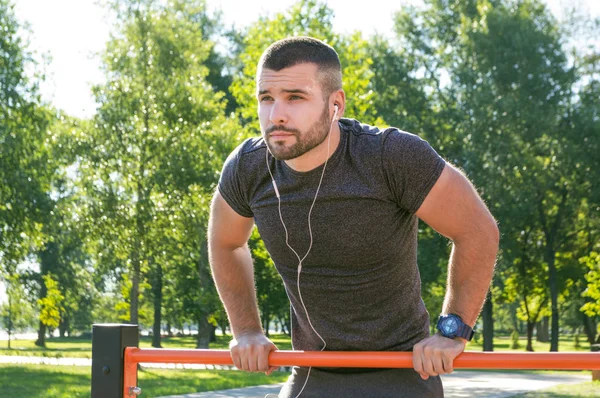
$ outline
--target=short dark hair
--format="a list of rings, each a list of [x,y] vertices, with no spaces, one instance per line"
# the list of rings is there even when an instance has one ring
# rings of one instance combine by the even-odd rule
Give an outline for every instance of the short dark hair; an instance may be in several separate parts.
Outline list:
[[[264,68],[277,71],[303,63],[313,63],[317,65],[320,81],[324,96],[328,97],[333,92],[342,88],[342,73],[341,64],[337,52],[329,45],[320,40],[311,37],[303,36],[298,37],[289,37],[278,41],[269,46],[262,55],[259,62],[259,69]]]

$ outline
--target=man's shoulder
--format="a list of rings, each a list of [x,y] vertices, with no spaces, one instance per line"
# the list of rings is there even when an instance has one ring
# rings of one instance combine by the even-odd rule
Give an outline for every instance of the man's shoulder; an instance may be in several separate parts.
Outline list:
[[[266,147],[265,143],[262,137],[251,137],[244,140],[235,150],[238,154],[238,156],[243,157],[254,156],[258,155],[257,151],[263,154],[260,149],[265,149]]]
[[[374,144],[379,146],[392,144],[395,145],[405,142],[409,142],[415,140],[421,140],[417,135],[404,131],[396,127],[390,126],[384,128],[363,123],[354,119],[341,119],[340,122],[345,130],[349,132],[351,136],[358,140],[363,144],[366,142]]]
[[[228,157],[226,163],[232,163],[239,167],[240,164],[243,164],[245,169],[252,164],[257,162],[265,156],[263,151],[266,147],[266,146],[262,137],[251,137],[246,139],[233,150]]]

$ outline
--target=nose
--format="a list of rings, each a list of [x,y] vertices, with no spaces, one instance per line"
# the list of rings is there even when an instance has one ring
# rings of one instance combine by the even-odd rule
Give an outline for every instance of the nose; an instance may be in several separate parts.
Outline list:
[[[274,101],[271,107],[269,115],[269,120],[272,124],[277,125],[286,123],[288,118],[286,110],[284,104],[278,101]]]

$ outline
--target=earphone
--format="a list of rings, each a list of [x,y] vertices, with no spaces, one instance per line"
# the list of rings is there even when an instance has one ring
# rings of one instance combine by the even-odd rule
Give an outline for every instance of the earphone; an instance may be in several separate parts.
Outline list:
[[[337,115],[339,107],[337,103],[334,106],[334,114],[330,126],[328,135],[327,156],[324,164],[319,183],[308,214],[308,226],[310,243],[306,253],[301,258],[298,253],[289,243],[289,233],[282,216],[281,207],[281,197],[273,174],[268,161],[268,154],[271,152],[267,144],[265,154],[267,168],[269,172],[274,190],[278,201],[278,210],[281,223],[285,232],[285,242],[288,247],[294,254],[297,258],[299,262],[297,268],[297,289],[299,298],[305,312],[306,317],[311,328],[323,343],[322,351],[326,348],[327,343],[314,327],[311,320],[303,300],[300,288],[300,278],[302,267],[302,262],[306,259],[312,248],[313,242],[313,238],[311,224],[311,214],[317,199],[324,176],[330,154],[330,148],[331,132],[333,127],[333,123],[337,120]],[[295,398],[299,397],[303,391],[308,381],[312,367],[309,367],[306,379],[301,389]]]

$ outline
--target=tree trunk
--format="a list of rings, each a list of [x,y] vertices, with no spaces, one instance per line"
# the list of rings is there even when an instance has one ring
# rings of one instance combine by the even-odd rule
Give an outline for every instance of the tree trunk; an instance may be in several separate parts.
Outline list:
[[[155,266],[155,274],[154,281],[152,289],[153,290],[154,314],[153,334],[152,343],[152,347],[157,348],[161,348],[161,334],[162,312],[161,313],[162,305],[162,286],[163,282],[162,267],[159,261]]]
[[[139,255],[137,252],[138,248],[136,248],[133,257],[133,271],[131,279],[132,283],[130,293],[130,323],[135,325],[139,324],[138,310],[139,300],[139,294],[140,272],[140,263]]]
[[[533,333],[534,328],[535,324],[533,321],[527,321],[527,340],[526,351],[531,352],[535,351],[534,350],[532,345]]]
[[[135,217],[136,227],[132,257],[133,267],[132,284],[130,296],[130,324],[139,324],[139,287],[141,279],[141,264],[144,258],[144,251],[143,249],[145,241],[145,228],[143,216],[145,213],[145,204],[146,198],[142,184],[138,179],[137,186],[137,194],[138,200],[136,203],[136,213]],[[145,167],[142,162],[139,167],[139,174],[140,178],[144,175]]]
[[[41,321],[39,322],[38,337],[36,341],[35,340],[35,345],[41,347],[45,347],[46,331],[46,325]]]
[[[594,323],[592,318],[588,317],[585,313],[581,313],[582,317],[582,322],[584,327],[584,331],[586,335],[587,340],[590,344],[590,345],[595,343],[595,337],[596,337],[595,333],[596,327]]]
[[[211,324],[210,323],[211,328],[210,333],[210,342],[216,342],[217,340],[216,335],[216,331],[217,327],[215,325]]]
[[[13,331],[12,308],[12,294],[11,296],[9,285],[8,287],[7,285],[6,290],[8,294],[8,323],[7,327],[8,339],[8,348],[10,351],[11,347],[11,336]]]
[[[491,291],[488,290],[486,300],[484,304],[482,317],[483,319],[483,351],[493,351],[494,326],[493,319],[493,305],[492,300]]]
[[[66,335],[70,328],[69,325],[69,316],[63,313],[59,326],[59,331],[61,339],[62,338],[66,337]]]
[[[547,343],[550,341],[549,336],[549,321],[548,317],[544,316],[540,321],[536,323],[536,340],[540,342]]]
[[[558,210],[554,221],[551,226],[545,222],[545,214],[540,201],[538,207],[544,228],[544,234],[546,239],[544,256],[548,266],[549,283],[551,304],[551,341],[550,352],[558,352],[559,330],[558,295],[557,278],[557,273],[555,261],[556,257],[558,231],[561,226],[563,213],[565,209],[569,193],[567,189],[563,189],[562,194],[561,201],[558,206]]]
[[[551,301],[551,309],[552,313],[551,318],[551,341],[550,352],[558,352],[559,324],[558,301],[557,274],[555,263],[555,255],[554,250],[548,253],[549,280]]]
[[[268,310],[269,309],[263,308],[262,315],[263,328],[265,335],[265,336],[269,337],[270,336],[269,331],[270,316]]]
[[[286,335],[291,336],[291,321],[289,316],[282,319],[282,327],[283,331]]]
[[[207,320],[207,316],[200,316],[198,320],[198,325],[197,344],[196,348],[201,348],[205,349],[209,348],[210,337],[211,329],[211,325]]]
[[[219,324],[219,326],[224,337],[225,335],[226,337],[226,333],[228,322],[227,318],[226,316],[222,316],[218,319],[220,319]]]

